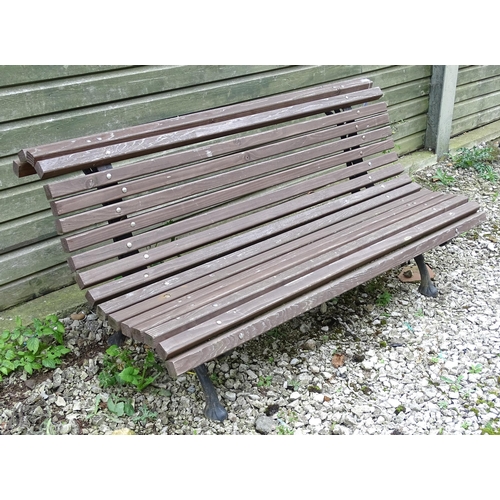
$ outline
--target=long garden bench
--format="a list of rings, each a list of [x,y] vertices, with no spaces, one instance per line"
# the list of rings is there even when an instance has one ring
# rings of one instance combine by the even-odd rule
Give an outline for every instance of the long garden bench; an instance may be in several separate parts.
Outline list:
[[[436,297],[422,254],[479,224],[484,218],[476,204],[461,196],[429,191],[414,183],[397,162],[386,103],[378,102],[383,93],[366,78],[330,83],[123,129],[21,150],[13,167],[18,176],[38,174],[43,183],[71,269],[92,307],[115,328],[114,343],[128,336],[155,349],[172,377],[194,369],[200,378],[206,401],[205,416],[222,421],[227,415],[207,374],[205,363],[277,326],[414,257],[421,273],[420,293]]]

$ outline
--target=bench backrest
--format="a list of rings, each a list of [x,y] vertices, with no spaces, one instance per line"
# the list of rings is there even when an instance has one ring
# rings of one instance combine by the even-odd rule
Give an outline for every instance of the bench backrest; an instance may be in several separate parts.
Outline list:
[[[64,176],[44,185],[65,250],[71,253],[68,262],[81,288],[91,288],[86,296],[93,305],[139,288],[213,257],[242,248],[259,238],[258,225],[332,198],[332,190],[340,197],[402,173],[402,168],[394,164],[398,155],[389,151],[393,146],[386,103],[372,103],[383,95],[368,79],[357,79],[287,93],[121,130],[24,150],[13,168],[19,176],[36,173],[43,179]],[[225,245],[226,238],[240,234],[242,238],[232,237],[230,245]],[[213,227],[201,237],[197,230]],[[204,247],[214,242],[219,242],[207,252]]]

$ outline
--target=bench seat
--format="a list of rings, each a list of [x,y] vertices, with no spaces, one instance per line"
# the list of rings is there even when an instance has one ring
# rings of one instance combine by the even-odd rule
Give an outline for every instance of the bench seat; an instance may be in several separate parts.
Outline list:
[[[323,85],[94,136],[23,150],[13,168],[18,176],[38,174],[41,179],[54,179],[44,185],[70,266],[80,287],[87,289],[87,300],[116,330],[155,349],[172,376],[180,375],[384,272],[441,245],[485,220],[477,204],[461,196],[432,192],[414,183],[397,162],[386,103],[378,101],[383,93],[365,78]]]

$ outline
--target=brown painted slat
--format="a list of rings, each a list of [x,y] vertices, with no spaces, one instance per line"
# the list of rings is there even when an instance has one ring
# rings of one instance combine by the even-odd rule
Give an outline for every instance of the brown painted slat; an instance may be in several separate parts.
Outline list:
[[[172,261],[166,262],[149,268],[147,273],[135,273],[125,278],[115,280],[111,283],[105,283],[90,290],[86,295],[89,302],[93,305],[139,287],[143,287],[157,280],[172,274],[174,265],[176,272],[207,259],[206,250],[200,250],[185,255]],[[329,203],[330,207],[327,209],[335,210],[335,206],[340,207],[355,203],[364,196],[371,197],[384,193],[391,197],[390,190],[396,186],[401,186],[412,181],[406,176],[400,176],[395,179],[384,184],[377,185],[369,190],[361,191],[340,200],[334,200]],[[253,242],[258,238],[263,239],[262,229],[258,228],[210,246],[211,258],[215,253],[224,254]],[[401,167],[396,165],[373,173],[372,176],[386,174],[401,172]],[[277,209],[283,211],[282,216],[286,215],[286,210],[290,209],[289,214],[294,214],[296,206],[293,201],[288,204],[280,204]],[[340,191],[357,185],[360,177],[351,181],[340,184],[334,188]],[[320,191],[309,194],[310,207],[314,205],[316,200],[320,200],[324,193]],[[295,216],[293,220],[298,223],[307,221],[307,219],[301,221],[300,214]],[[274,225],[274,231],[279,232],[282,227],[279,222]],[[274,212],[272,216],[276,216],[278,212]],[[308,214],[302,214],[304,218]]]
[[[386,124],[382,116],[387,110],[387,105],[383,102],[372,104],[292,125],[288,125],[256,134],[241,137],[236,141],[232,139],[173,153],[121,166],[113,170],[111,178],[106,177],[110,172],[98,172],[45,185],[47,197],[50,200],[86,191],[95,188],[100,188],[140,176],[154,174],[167,168],[172,168],[213,157],[218,157],[235,151],[248,149],[263,144],[284,139],[295,134],[306,134],[317,128],[336,125],[355,120],[359,120],[371,116],[381,120],[380,125]],[[370,123],[364,121],[357,124],[359,133],[366,130]]]
[[[42,146],[26,149],[19,152],[20,161],[28,161],[34,166],[37,161],[59,156],[61,152],[68,153],[75,153],[88,150],[132,140],[144,138],[154,135],[163,134],[187,128],[195,127],[250,115],[256,113],[276,109],[281,107],[344,94],[369,89],[372,84],[370,80],[363,79],[354,79],[338,84],[327,83],[311,89],[307,88],[253,100],[248,102],[234,104],[219,108],[212,109],[132,127],[58,142]]]
[[[244,246],[258,239],[265,237],[272,228],[276,232],[282,231],[284,222],[277,220],[282,217],[289,216],[288,221],[296,226],[304,221],[305,213],[295,213],[300,209],[304,209],[316,205],[318,201],[333,200],[329,193],[346,193],[352,190],[348,187],[352,185],[365,186],[368,178],[372,183],[375,178],[389,177],[391,172],[401,172],[399,165],[356,178],[351,185],[345,182],[335,186],[333,190],[323,190],[273,206],[259,212],[257,216],[253,213],[215,227],[155,248],[150,249],[108,264],[103,264],[99,268],[81,272],[75,278],[82,289],[142,267],[146,264],[150,265],[218,240],[223,240],[210,247],[210,252],[227,252],[239,246]],[[171,272],[185,261],[193,265],[195,257],[202,260],[206,260],[207,252],[204,248],[196,252],[191,252],[184,256],[154,267],[150,270],[157,272],[164,268]],[[225,238],[243,231],[248,231],[229,240]],[[319,206],[312,209],[316,213],[326,208]],[[273,221],[272,225],[262,226]],[[330,203],[329,208],[335,205]]]
[[[33,166],[26,162],[20,161],[22,160],[15,159],[13,162],[13,171],[15,175],[19,178],[25,177],[27,176],[36,174],[36,171]]]
[[[311,255],[319,256],[352,242],[383,228],[419,213],[424,209],[440,204],[442,211],[446,200],[446,209],[451,209],[465,202],[465,198],[452,197],[430,192],[421,192],[408,199],[403,199],[372,209],[372,199],[368,202],[359,215],[351,217],[343,213],[324,218],[319,230],[311,232],[269,252],[257,255],[252,261],[244,262],[248,268],[226,277],[228,269],[218,281],[197,291],[194,283],[189,283],[188,287],[172,290],[166,304],[130,319],[121,324],[122,333],[155,347],[161,341],[189,328],[218,314],[226,308],[231,308],[261,294],[284,284],[299,275],[313,271],[315,266],[302,266],[302,271],[297,267],[311,260]],[[293,276],[280,274],[293,268]],[[317,267],[323,265],[319,260]]]
[[[294,137],[213,160],[209,160],[173,170],[169,169],[165,172],[74,196],[51,202],[52,212],[59,216],[105,203],[151,191],[191,180],[189,184],[192,188],[187,194],[183,192],[186,188],[171,188],[171,191],[176,193],[176,199],[208,189],[207,181],[195,181],[195,179],[208,173],[214,176],[211,182],[217,186],[221,186],[244,180],[281,168],[283,163],[265,159],[278,155],[287,154],[288,158],[293,159],[292,152],[302,148],[309,148],[310,154],[318,156],[334,153],[388,137],[393,133],[390,127],[378,128],[372,131],[365,130],[388,123],[388,115],[386,114],[357,122],[320,130],[313,128],[307,136]],[[356,127],[365,129],[364,134],[340,140],[328,146],[313,146],[325,141],[336,139],[358,132]],[[313,157],[303,153],[294,153],[307,160]],[[237,166],[241,167],[235,172],[220,173]],[[202,185],[198,190],[194,190],[195,182]],[[168,157],[165,157],[165,166],[169,164]],[[138,169],[135,176],[140,176],[142,172]]]
[[[417,238],[405,246],[384,254],[368,263],[352,271],[341,274],[338,278],[295,297],[284,303],[250,319],[223,334],[201,345],[187,351],[166,361],[166,366],[170,375],[175,377],[238,346],[259,335],[327,301],[408,260],[450,240],[458,234],[468,230],[485,220],[484,214],[477,213],[423,237]],[[160,357],[164,356],[164,352],[160,347],[156,350]]]
[[[193,129],[185,129],[172,132],[129,141],[47,159],[36,161],[35,168],[41,179],[49,178],[81,169],[100,166],[109,163],[179,147],[250,130],[255,128],[268,126],[303,117],[336,109],[355,105],[379,99],[383,95],[379,88],[375,88],[341,96],[336,96],[268,112],[231,119],[213,124],[200,126]]]
[[[235,293],[218,301],[216,308],[211,304],[195,310],[189,317],[171,318],[168,324],[161,325],[144,333],[154,339],[166,337],[160,344],[167,358],[223,332],[227,325],[254,315],[280,302],[285,302],[288,297],[320,285],[328,279],[339,275],[334,263],[338,262],[342,272],[347,272],[376,258],[377,247],[381,247],[387,252],[404,243],[405,238],[415,238],[415,228],[422,229],[422,225],[431,221],[434,228],[436,216],[445,221],[447,217],[464,218],[476,210],[470,205],[457,206],[457,199],[452,199],[433,207],[418,211],[407,217],[395,215],[393,220],[383,219],[377,223],[373,221],[373,230],[370,230],[370,224],[359,226],[363,229],[340,232],[340,240],[347,241],[328,241],[325,245],[328,250],[323,254],[320,249],[321,242],[310,243],[310,255],[315,256],[295,265],[287,271],[277,271],[276,275]],[[349,268],[344,265],[342,259],[349,263]]]
[[[256,245],[250,245],[205,264],[177,273],[166,280],[162,280],[145,286],[117,298],[106,301],[98,306],[100,316],[112,322],[119,328],[121,321],[158,305],[157,299],[161,304],[172,289],[194,282],[199,279],[217,280],[220,273],[228,273],[227,268],[231,263],[236,264],[275,247],[301,236],[310,226],[314,227],[318,223],[314,221],[297,227],[293,232],[281,233]],[[389,202],[386,197],[389,192],[392,200],[397,200],[401,198],[410,196],[421,189],[417,184],[410,183],[409,179],[402,176],[387,182],[385,189],[375,187],[371,189],[380,189],[380,196],[372,197],[368,191],[361,191],[350,197],[351,203],[337,202],[337,208],[342,209],[345,214],[355,215],[366,200],[373,204],[377,199],[381,204]],[[334,207],[331,212],[336,213]],[[122,312],[127,307],[127,311]]]

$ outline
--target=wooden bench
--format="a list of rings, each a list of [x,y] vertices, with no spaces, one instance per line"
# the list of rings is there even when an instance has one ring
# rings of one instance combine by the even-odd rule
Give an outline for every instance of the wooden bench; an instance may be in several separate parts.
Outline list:
[[[220,421],[227,416],[207,375],[204,363],[376,276],[415,257],[422,277],[419,292],[433,297],[438,293],[429,277],[422,254],[479,224],[485,217],[465,197],[428,191],[413,182],[396,160],[386,104],[377,100],[384,94],[367,79],[356,79],[326,84],[133,127],[22,150],[13,167],[18,177],[37,173],[41,179],[55,179],[43,184],[64,249],[71,254],[68,263],[91,306],[117,330],[116,342],[125,335],[154,348],[173,377],[193,369],[199,374],[207,402],[205,416]]]

